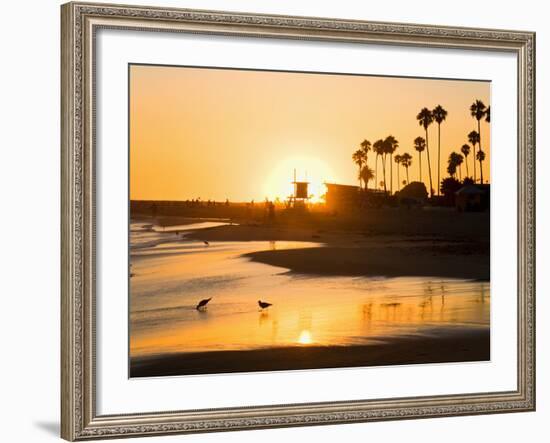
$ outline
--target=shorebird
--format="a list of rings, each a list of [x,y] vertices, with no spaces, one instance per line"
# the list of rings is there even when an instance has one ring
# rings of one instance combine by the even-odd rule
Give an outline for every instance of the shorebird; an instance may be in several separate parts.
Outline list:
[[[209,242],[205,240],[203,240],[203,243],[207,246],[209,246]]]
[[[196,309],[200,311],[201,310],[206,310],[206,306],[212,298],[212,297],[210,298],[201,300],[198,304],[197,303]]]
[[[258,305],[259,305],[261,310],[268,308],[268,307],[272,306],[272,304],[267,302],[264,302],[260,300],[258,300]]]

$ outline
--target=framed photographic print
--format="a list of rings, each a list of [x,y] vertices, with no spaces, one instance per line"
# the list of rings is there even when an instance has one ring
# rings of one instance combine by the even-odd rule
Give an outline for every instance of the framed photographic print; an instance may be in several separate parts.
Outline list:
[[[81,3],[67,3],[62,12],[62,438],[74,440],[523,411],[535,409],[535,197],[535,35],[527,32]]]

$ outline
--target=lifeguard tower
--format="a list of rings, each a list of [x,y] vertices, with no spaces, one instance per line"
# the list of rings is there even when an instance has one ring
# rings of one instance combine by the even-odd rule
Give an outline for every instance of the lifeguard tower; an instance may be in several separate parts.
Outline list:
[[[309,182],[305,181],[297,181],[296,174],[296,170],[294,170],[294,180],[292,183],[294,186],[294,191],[293,195],[289,196],[288,201],[288,206],[294,208],[305,208],[308,201],[310,197],[308,193],[308,188]]]

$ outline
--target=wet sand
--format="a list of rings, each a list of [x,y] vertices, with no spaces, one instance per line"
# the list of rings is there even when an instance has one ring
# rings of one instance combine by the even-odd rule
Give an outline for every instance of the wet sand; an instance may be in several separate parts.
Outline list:
[[[372,344],[351,346],[298,346],[251,350],[212,351],[132,358],[130,377],[142,377],[265,371],[353,367],[481,361],[490,361],[490,334],[488,328],[450,330],[438,330],[432,335],[413,336],[390,338]]]
[[[245,255],[254,261],[285,268],[297,273],[317,275],[368,276],[401,277],[408,277],[421,276],[469,279],[489,281],[489,258],[479,255],[455,255],[440,253],[437,248],[427,250],[416,247],[328,247],[319,248],[256,252]]]
[[[203,230],[191,234],[188,238],[192,238],[211,241],[241,241],[264,240],[314,241],[322,243],[325,247],[287,250],[270,250],[251,253],[245,256],[253,261],[289,269],[293,272],[313,275],[374,276],[396,277],[411,276],[439,277],[469,279],[488,281],[490,277],[489,243],[469,238],[444,238],[436,236],[372,235],[358,231],[350,232],[334,230],[326,231],[303,228],[294,228],[271,226],[240,225],[242,226],[225,226]]]
[[[176,348],[168,351],[170,342],[185,343],[185,339],[174,333],[182,320],[178,317],[173,319],[176,328],[160,334],[161,338],[169,337],[167,350],[153,349],[154,355],[142,351],[131,358],[131,377],[138,377],[351,367],[478,361],[487,361],[490,357],[489,324],[484,325],[483,290],[479,298],[465,297],[458,318],[453,313],[453,301],[459,294],[453,289],[447,294],[439,283],[413,296],[423,299],[415,300],[404,312],[421,316],[421,327],[406,331],[383,333],[361,343],[295,344],[299,333],[314,326],[322,333],[312,332],[314,337],[323,336],[321,326],[312,323],[308,305],[293,308],[291,314],[267,323],[267,330],[254,316],[254,323],[230,322],[231,317],[209,316],[200,330],[201,323],[193,322],[198,332],[190,332],[192,340],[206,332],[216,338],[216,326],[222,331],[242,325],[244,330],[260,334],[266,343],[274,340],[271,334],[286,334],[284,341],[273,342],[272,346],[254,344],[246,349],[242,348],[239,336],[231,338],[237,344],[214,350]],[[224,272],[237,276],[242,270],[240,266],[264,264],[278,267],[280,273],[260,275],[253,281],[259,294],[265,294],[282,312],[296,301],[265,286],[265,282],[275,282],[285,277],[293,279],[293,274],[327,278],[362,277],[389,277],[434,278],[489,282],[490,264],[488,235],[482,230],[470,229],[438,231],[419,223],[408,233],[376,232],[357,225],[346,229],[338,224],[324,226],[259,223],[241,220],[241,224],[212,227],[186,233],[169,247],[175,248],[196,243],[188,240],[210,241],[209,255],[197,250],[197,266],[216,259],[216,248],[220,247],[219,258],[225,260],[226,248],[243,247],[241,253],[235,248],[235,257],[220,263]],[[248,288],[229,281],[225,293],[223,284],[216,290],[224,313],[246,309],[247,297],[255,303],[257,294],[248,296]],[[374,311],[376,321],[390,321],[389,326],[399,330],[400,320],[410,323],[410,319],[394,317],[385,320],[380,316],[396,314],[381,308]],[[167,306],[179,308],[182,302],[182,295],[176,287],[172,292],[165,295]],[[187,263],[181,270],[176,259],[174,268],[165,268],[177,282],[189,268]],[[285,248],[281,243],[286,242],[315,242],[319,247]],[[375,306],[402,302],[394,298],[403,292],[396,288],[396,294],[388,293],[390,302],[375,300]],[[192,287],[198,292],[191,295],[193,302],[203,297],[197,282],[192,280]],[[165,220],[165,226],[174,226],[188,221],[176,218]],[[353,299],[353,285],[343,285],[343,292]],[[437,312],[433,310],[432,297],[442,295],[440,300]],[[252,267],[246,271],[247,281],[254,272],[264,269]],[[346,319],[357,320],[353,305]],[[232,285],[240,286],[239,298],[232,294]],[[436,324],[430,322],[457,324],[433,329]],[[254,242],[266,242],[262,249],[254,248]],[[317,296],[313,289],[303,295]],[[299,278],[293,283],[301,290]],[[352,334],[351,329],[344,327],[345,333]],[[215,314],[215,305],[209,314]],[[146,303],[153,299],[144,297]],[[287,345],[289,336],[293,342]]]

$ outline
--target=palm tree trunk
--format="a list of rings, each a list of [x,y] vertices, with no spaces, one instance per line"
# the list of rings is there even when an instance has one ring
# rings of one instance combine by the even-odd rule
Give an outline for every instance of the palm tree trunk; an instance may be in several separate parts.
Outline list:
[[[459,173],[460,181],[462,181],[462,176],[461,165],[459,165]]]
[[[362,164],[360,163],[358,163],[359,169],[359,175],[358,173],[359,181],[359,188],[361,191],[362,187],[362,180],[361,176]]]
[[[482,149],[481,140],[480,123],[480,119],[478,119],[478,132],[479,136],[478,149],[480,152]],[[483,184],[482,166],[480,160],[480,176],[481,184]]]
[[[428,136],[428,132],[427,128],[425,129],[426,135],[426,146],[428,165],[429,174],[430,192],[430,196],[433,197],[433,185],[432,181],[431,168],[429,150]]]
[[[465,156],[465,161],[467,172],[467,176],[469,176],[469,171],[467,159],[467,156]]]
[[[390,156],[390,195],[394,194],[393,193],[393,152]]]
[[[440,179],[440,123],[438,123],[438,167],[437,181],[438,185],[437,192],[438,197],[440,194],[440,189],[439,191],[440,185],[439,187]]]
[[[375,158],[375,174],[374,178],[375,182],[375,191],[377,188],[377,175],[378,159],[378,153]]]
[[[474,185],[476,182],[476,165],[475,144],[473,147],[473,169],[474,175],[473,173],[474,179]]]
[[[386,181],[386,154],[384,154],[382,158],[383,166],[383,176],[384,188],[384,192],[387,192]]]
[[[482,165],[482,161],[481,159],[479,160],[480,166],[480,184],[483,184],[483,178]]]
[[[368,190],[368,179],[366,180],[364,180],[364,189],[365,191]],[[368,170],[368,162],[366,159],[365,164],[365,166]]]
[[[397,190],[398,192],[400,187],[400,183],[399,176],[400,178],[399,169],[399,165],[397,165],[397,175],[398,181],[397,186]]]
[[[407,184],[409,184],[409,177],[408,170],[408,166],[406,166],[406,170]]]
[[[419,182],[422,182],[422,177],[421,160],[421,151],[419,151]]]

